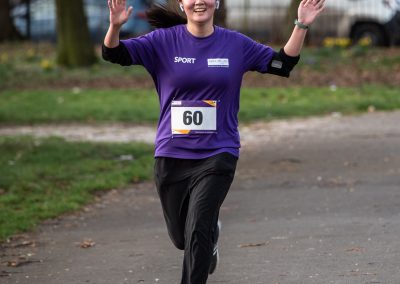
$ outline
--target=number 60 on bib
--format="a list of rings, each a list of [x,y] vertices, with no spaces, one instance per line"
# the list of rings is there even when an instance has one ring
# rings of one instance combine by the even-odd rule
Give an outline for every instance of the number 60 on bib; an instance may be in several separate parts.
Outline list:
[[[180,134],[208,134],[217,132],[217,101],[213,100],[204,100],[200,101],[172,101],[171,106],[171,130],[173,135]]]

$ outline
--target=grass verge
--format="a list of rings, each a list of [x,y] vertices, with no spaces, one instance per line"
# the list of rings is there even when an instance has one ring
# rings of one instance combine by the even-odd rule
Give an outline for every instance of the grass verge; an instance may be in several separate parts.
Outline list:
[[[69,123],[73,122],[82,123],[122,122],[133,123],[155,123],[158,119],[159,109],[157,96],[154,90],[98,90],[30,91],[5,91],[0,94],[0,124],[27,124],[50,123]],[[279,118],[286,118],[328,114],[334,112],[339,112],[347,114],[367,111],[371,105],[377,110],[392,110],[400,108],[400,97],[398,88],[379,85],[368,85],[359,87],[345,88],[323,88],[315,87],[303,88],[299,87],[258,89],[243,89],[241,96],[241,107],[239,118],[241,122],[249,122],[253,120],[264,119],[269,120]]]
[[[33,138],[28,136],[18,137],[0,137],[0,240],[4,240],[13,234],[31,229],[41,221],[77,209],[93,199],[93,193],[100,191],[118,187],[123,187],[133,182],[150,179],[152,173],[153,157],[153,147],[148,145],[136,143],[123,144],[89,143],[71,143],[56,137],[44,139]]]
[[[400,108],[400,96],[399,89],[395,87],[379,86],[365,86],[356,88],[291,88],[287,89],[283,88],[279,89],[246,89],[242,92],[241,107],[239,115],[240,120],[247,122],[260,119],[270,120],[283,118],[302,117],[330,114],[337,112],[345,114],[352,114],[366,112],[372,109],[380,111],[394,110]]]

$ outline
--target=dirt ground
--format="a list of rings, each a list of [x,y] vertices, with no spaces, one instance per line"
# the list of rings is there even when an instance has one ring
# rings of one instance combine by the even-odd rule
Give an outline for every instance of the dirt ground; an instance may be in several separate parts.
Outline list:
[[[400,130],[400,112],[392,112],[343,117],[339,116],[281,121],[271,123],[257,122],[241,129],[243,146],[235,181],[221,210],[222,230],[220,241],[221,262],[215,274],[210,277],[208,283],[317,284],[398,284],[400,280]],[[153,183],[134,184],[130,189],[112,190],[79,212],[45,222],[34,232],[16,237],[1,247],[0,282],[6,284],[17,283],[28,284],[73,283],[179,283],[182,257],[182,252],[174,249],[168,237],[159,202]]]

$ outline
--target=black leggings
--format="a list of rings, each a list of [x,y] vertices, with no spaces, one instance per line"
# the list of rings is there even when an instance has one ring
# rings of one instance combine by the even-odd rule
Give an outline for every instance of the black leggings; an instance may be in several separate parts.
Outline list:
[[[155,180],[163,211],[169,235],[174,245],[179,249],[184,250],[184,255],[181,284],[206,284],[214,244],[217,242],[218,236],[217,224],[220,208],[227,194],[234,177],[237,161],[237,157],[227,153],[222,153],[205,159],[180,159],[160,157],[156,158],[154,168]]]

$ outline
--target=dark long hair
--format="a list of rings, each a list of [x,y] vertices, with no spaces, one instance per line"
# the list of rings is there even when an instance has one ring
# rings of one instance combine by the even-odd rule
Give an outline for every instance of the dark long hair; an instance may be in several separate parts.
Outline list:
[[[155,28],[167,28],[178,25],[187,23],[187,19],[177,10],[176,5],[171,4],[164,4],[158,3],[152,5],[146,12],[147,19],[150,24]]]

